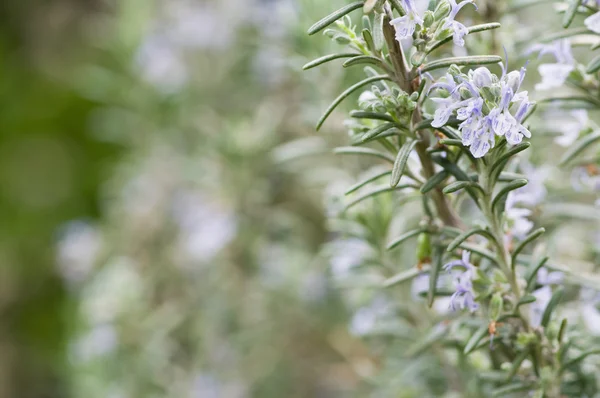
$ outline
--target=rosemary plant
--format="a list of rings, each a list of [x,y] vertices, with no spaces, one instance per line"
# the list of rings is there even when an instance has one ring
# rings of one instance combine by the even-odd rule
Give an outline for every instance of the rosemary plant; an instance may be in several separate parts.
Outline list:
[[[582,278],[532,249],[545,232],[544,228],[534,229],[530,210],[521,206],[532,198],[527,174],[516,174],[513,166],[529,147],[532,134],[527,121],[537,107],[522,86],[527,69],[509,70],[508,55],[483,54],[446,57],[451,42],[457,54],[468,52],[471,37],[501,28],[493,18],[511,10],[499,2],[485,2],[485,23],[469,26],[463,25],[461,15],[478,10],[473,0],[431,0],[424,8],[412,0],[369,0],[352,2],[315,23],[308,31],[310,35],[322,32],[345,48],[338,53],[323,56],[303,66],[306,70],[341,59],[343,68],[363,67],[365,78],[349,87],[327,108],[317,124],[318,131],[341,102],[359,91],[358,108],[349,113],[350,146],[335,148],[337,154],[368,156],[388,165],[347,190],[351,202],[336,217],[339,232],[357,237],[374,247],[385,279],[369,284],[369,288],[405,291],[410,281],[414,295],[400,293],[396,300],[414,299],[417,306],[422,296],[431,311],[415,313],[415,307],[401,303],[400,319],[418,332],[408,334],[413,346],[395,355],[406,359],[406,364],[433,353],[442,365],[443,387],[430,387],[427,393],[433,396],[498,396],[571,397],[598,396],[597,369],[586,365],[586,359],[600,352],[598,348],[582,346],[575,341],[580,332],[568,326],[568,317],[561,314],[559,306],[579,291]],[[577,14],[584,14],[586,28],[560,32],[552,37],[563,41],[533,45],[527,51],[554,54],[557,63],[540,66],[541,81],[535,91],[561,86],[566,80],[583,92],[580,96],[551,100],[560,103],[580,103],[597,106],[599,84],[596,73],[600,68],[598,56],[585,67],[577,65],[564,38],[579,34],[600,33],[600,14],[594,1],[571,1],[563,14],[566,27]],[[421,200],[418,228],[406,229],[390,240],[387,236],[393,214],[415,196]],[[563,154],[565,165],[600,138],[600,132],[590,129]],[[412,267],[398,266],[392,250],[414,248],[417,263]],[[375,200],[376,210],[361,212],[360,205]],[[488,36],[490,51],[498,51],[498,37]],[[396,396],[412,382],[407,380],[395,390],[386,389]],[[364,190],[385,178],[389,183]],[[359,27],[351,16],[362,13]],[[391,192],[397,207],[385,201]],[[599,48],[597,39],[591,48]]]

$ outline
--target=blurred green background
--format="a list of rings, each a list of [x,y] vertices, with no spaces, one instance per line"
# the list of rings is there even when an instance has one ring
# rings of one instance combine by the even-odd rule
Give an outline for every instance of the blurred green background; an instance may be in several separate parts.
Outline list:
[[[332,287],[322,244],[327,240],[325,184],[340,173],[327,149],[344,138],[331,122],[328,132],[315,139],[313,125],[328,100],[352,78],[333,66],[302,74],[301,66],[334,45],[305,36],[306,27],[344,1],[290,0],[7,0],[0,3],[0,260],[0,397],[76,397],[97,398],[160,397],[331,397],[355,395],[377,364],[363,345],[348,330],[349,314],[338,290]]]

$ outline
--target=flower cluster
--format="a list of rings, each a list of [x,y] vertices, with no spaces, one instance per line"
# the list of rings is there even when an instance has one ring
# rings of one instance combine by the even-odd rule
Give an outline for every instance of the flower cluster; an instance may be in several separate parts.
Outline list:
[[[474,157],[479,158],[483,157],[496,143],[495,136],[504,137],[510,145],[515,145],[521,142],[524,136],[530,138],[530,131],[522,124],[533,104],[529,100],[527,91],[519,91],[525,75],[525,68],[508,73],[503,66],[503,76],[499,79],[486,68],[480,67],[466,74],[458,73],[453,74],[447,73],[443,81],[438,82],[431,86],[430,91],[436,89],[444,92],[447,96],[432,99],[438,106],[435,112],[432,126],[438,128],[447,124],[453,114],[460,121],[459,130],[461,132],[463,145],[468,146]]]
[[[468,30],[465,25],[455,20],[458,13],[463,7],[469,4],[476,6],[472,0],[468,0],[458,3],[454,0],[449,0],[446,2],[441,2],[433,15],[435,22],[442,21],[438,24],[432,26],[432,30],[438,34],[435,36],[447,36],[452,35],[454,44],[458,46],[464,46],[464,36],[468,34]],[[426,24],[425,20],[419,13],[413,0],[400,0],[405,13],[403,16],[393,19],[390,23],[395,28],[396,34],[396,38],[399,42],[404,39],[410,38],[415,32],[418,26],[422,27]]]

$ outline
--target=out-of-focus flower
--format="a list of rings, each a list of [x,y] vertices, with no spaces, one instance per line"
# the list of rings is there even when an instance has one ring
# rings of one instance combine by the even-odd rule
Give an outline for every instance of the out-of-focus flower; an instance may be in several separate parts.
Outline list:
[[[68,282],[76,284],[83,281],[89,274],[92,270],[102,245],[102,237],[98,230],[90,224],[82,221],[74,221],[67,224],[58,243],[57,254],[58,257],[57,262],[61,273]]]
[[[596,336],[600,336],[600,313],[598,306],[600,303],[600,294],[598,291],[587,288],[582,289],[580,294],[581,304],[581,316],[583,321],[589,332]]]
[[[359,309],[354,315],[351,321],[350,328],[351,333],[357,336],[365,335],[373,331],[377,324],[378,320],[391,314],[391,304],[383,297],[377,296],[370,304]]]
[[[463,272],[455,273],[454,278],[455,292],[451,297],[450,306],[454,311],[457,308],[463,309],[467,308],[469,311],[473,312],[479,308],[479,304],[475,302],[472,280],[476,271],[475,266],[469,262],[470,258],[470,253],[467,251],[463,251],[461,260],[456,260],[445,264],[443,268],[448,272],[452,272],[455,267],[461,267],[465,269]]]
[[[549,272],[547,268],[543,267],[538,270],[537,277],[537,283],[541,285],[549,285],[556,284],[554,285],[560,284],[563,280],[564,276],[562,272]]]
[[[586,18],[584,22],[585,26],[590,30],[596,33],[600,33],[600,12],[598,12]]]
[[[207,200],[203,194],[189,192],[184,192],[175,199],[173,207],[174,217],[181,230],[181,245],[183,249],[192,259],[206,262],[211,260],[217,253],[231,241],[235,235],[237,228],[236,220],[233,213],[229,211],[227,207]]]
[[[530,324],[534,327],[539,327],[541,324],[542,317],[545,310],[552,296],[552,291],[550,287],[546,285],[532,293],[537,300],[530,305]]]
[[[589,121],[588,112],[584,109],[580,109],[568,111],[565,111],[558,108],[553,108],[545,112],[544,119],[548,128],[555,130],[561,134],[553,140],[560,146],[567,147],[574,143],[577,139],[582,131],[588,126]]]
[[[539,51],[539,56],[546,54],[552,54],[555,58],[557,63],[550,63],[542,64],[537,68],[543,80],[535,86],[536,90],[546,90],[560,87],[564,84],[568,76],[574,69],[575,60],[572,55],[570,42],[569,39],[561,39],[549,44],[539,44],[532,47],[531,52]]]
[[[138,51],[136,61],[141,71],[141,75],[146,81],[155,86],[160,90],[167,93],[171,93],[180,90],[188,80],[189,76],[187,68],[178,49],[173,46],[164,36],[149,36]]]
[[[508,221],[511,236],[514,236],[520,239],[524,238],[528,232],[532,229],[534,224],[527,217],[531,215],[531,210],[516,207],[516,195],[513,191],[508,194],[505,209],[505,214]]]
[[[116,347],[118,343],[118,338],[114,326],[111,324],[102,324],[96,326],[84,336],[77,341],[73,347],[75,359],[80,362],[86,362],[111,353]]]
[[[547,190],[544,183],[550,172],[549,168],[544,166],[537,168],[525,161],[522,161],[519,165],[520,170],[528,177],[528,184],[516,190],[512,191],[511,201],[511,205],[518,203],[524,204],[528,206],[535,206],[541,203],[546,196]]]

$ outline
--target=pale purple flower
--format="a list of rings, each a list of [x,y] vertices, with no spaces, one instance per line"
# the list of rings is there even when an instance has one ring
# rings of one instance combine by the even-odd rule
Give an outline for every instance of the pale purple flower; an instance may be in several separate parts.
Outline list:
[[[600,12],[598,12],[586,18],[584,21],[585,26],[590,30],[596,33],[600,33]]]
[[[541,267],[538,271],[536,278],[538,284],[543,286],[550,285],[556,285],[560,284],[563,280],[564,276],[562,272],[549,272],[546,267]]]
[[[589,119],[587,111],[584,109],[578,109],[569,111],[569,112],[558,109],[552,109],[546,113],[545,121],[546,119],[548,122],[548,127],[554,128],[562,134],[553,140],[560,146],[567,147],[573,144],[577,139],[582,131],[587,127]]]
[[[465,43],[464,40],[464,36],[468,34],[468,29],[461,23],[455,20],[455,18],[460,9],[469,4],[473,4],[477,9],[477,7],[473,2],[473,0],[467,0],[457,4],[455,0],[448,0],[452,8],[450,13],[443,27],[445,29],[451,29],[453,32],[453,41],[456,46],[463,47]]]
[[[483,115],[482,114],[483,98],[474,98],[464,101],[462,106],[457,110],[457,118],[460,120],[465,120],[475,116],[475,117]]]
[[[470,151],[475,158],[480,158],[484,156],[490,149],[494,147],[495,142],[494,135],[492,128],[493,118],[491,114],[480,119],[475,131],[475,136],[472,143],[470,147]]]
[[[448,73],[445,74],[444,80],[440,80],[432,85],[427,92],[430,92],[435,89],[445,89],[455,100],[460,100],[460,95],[458,91],[459,84],[457,85],[452,75]]]
[[[598,304],[600,304],[600,293],[590,288],[583,288],[580,293],[581,309],[581,313],[583,321],[589,331],[595,336],[600,336],[600,312],[598,309]]]
[[[514,191],[511,199],[516,203],[522,203],[531,206],[535,206],[543,201],[547,193],[544,182],[548,176],[550,171],[548,167],[534,168],[531,164],[526,161],[522,161],[519,166],[520,170],[528,177],[528,184]]]
[[[546,54],[552,54],[557,62],[542,64],[537,68],[543,80],[534,87],[538,90],[544,90],[557,88],[563,85],[571,72],[574,70],[575,61],[571,51],[571,47],[569,39],[562,39],[556,41],[551,44],[539,44],[532,47],[531,51],[539,51],[539,56]]]
[[[403,39],[411,37],[415,31],[417,25],[423,25],[423,19],[419,15],[414,3],[414,0],[401,0],[401,3],[406,13],[406,15],[394,19],[389,22],[395,28],[396,34],[396,40],[400,42]]]
[[[438,104],[438,106],[434,114],[434,119],[431,124],[433,127],[438,128],[446,124],[456,108],[458,103],[451,97],[446,98],[431,98],[432,101]]]
[[[475,301],[475,298],[473,289],[472,280],[476,271],[476,267],[470,263],[470,253],[465,250],[462,254],[462,258],[459,260],[452,261],[444,265],[443,269],[450,273],[456,267],[461,267],[465,269],[463,272],[455,273],[454,279],[455,291],[450,299],[450,307],[454,311],[458,308],[463,309],[467,308],[472,313],[480,307]]]
[[[528,232],[533,228],[533,222],[526,218],[531,215],[531,210],[516,207],[516,203],[518,198],[513,191],[508,194],[505,207],[505,216],[509,223],[511,235],[521,239],[525,237]]]
[[[552,291],[550,287],[546,285],[532,293],[537,300],[530,305],[530,310],[529,314],[531,326],[536,327],[540,327],[543,314],[552,296]]]
[[[513,71],[507,74],[505,73],[501,80],[501,99],[499,107],[491,111],[490,114],[493,129],[496,135],[504,136],[509,144],[516,145],[522,141],[523,135],[530,139],[531,133],[521,123],[530,108],[533,104],[528,100],[527,91],[517,93],[523,81],[526,70],[524,67],[519,72]],[[520,101],[520,104],[514,117],[509,110],[511,103]]]

